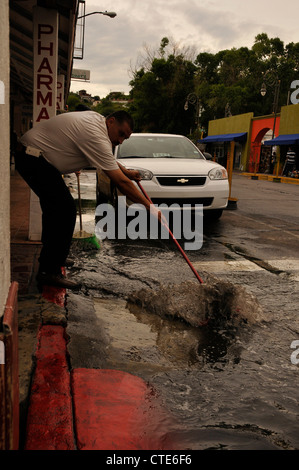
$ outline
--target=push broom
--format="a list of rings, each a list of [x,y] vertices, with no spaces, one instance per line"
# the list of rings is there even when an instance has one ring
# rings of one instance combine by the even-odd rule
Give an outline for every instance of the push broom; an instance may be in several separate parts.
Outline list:
[[[83,230],[82,217],[81,193],[80,188],[80,172],[76,172],[78,191],[78,202],[79,214],[80,230],[73,235],[73,239],[76,243],[77,241],[83,249],[92,250],[92,249],[96,250],[100,249],[100,245],[97,238],[95,234],[91,234],[86,232]]]

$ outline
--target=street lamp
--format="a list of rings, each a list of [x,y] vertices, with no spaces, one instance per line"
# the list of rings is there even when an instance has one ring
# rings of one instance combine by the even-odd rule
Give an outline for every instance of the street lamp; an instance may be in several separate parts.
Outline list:
[[[275,135],[276,118],[277,116],[278,104],[280,89],[280,85],[281,81],[280,81],[276,72],[274,71],[269,70],[264,74],[264,79],[260,92],[262,96],[265,96],[267,92],[267,84],[273,91],[274,96],[272,113],[274,114],[274,118],[272,134],[272,140],[274,139]],[[278,177],[279,167],[279,160],[278,158],[276,172],[276,177]],[[272,156],[272,145],[271,147],[271,158]]]
[[[268,70],[265,74],[263,83],[260,92],[262,96],[265,96],[267,92],[267,84],[271,89],[272,87],[274,95],[273,108],[272,112],[274,115],[274,121],[273,126],[272,139],[274,138],[275,134],[276,117],[277,115],[278,103],[280,88],[280,79],[279,81],[278,76],[275,72]]]
[[[80,16],[77,17],[76,30],[74,50],[74,59],[83,59],[84,48],[85,26],[85,17],[90,16],[95,14],[99,14],[113,18],[114,18],[118,15],[114,12],[104,11],[98,11],[92,12],[85,14],[85,1],[79,0],[79,7],[81,11],[79,12]]]
[[[200,100],[198,96],[194,93],[189,93],[186,99],[184,106],[184,110],[187,111],[189,107],[188,102],[196,107],[195,125],[197,129],[198,126],[199,120],[199,118],[203,110],[203,108],[200,104]]]
[[[230,105],[228,102],[225,107],[225,117],[231,117],[232,115],[230,107]]]
[[[101,14],[106,16],[110,16],[108,17],[113,18],[117,16],[118,15],[114,12],[110,12],[106,11],[104,12],[93,12],[86,14],[83,15],[78,17],[77,19],[83,18],[87,16],[89,16],[95,14]]]

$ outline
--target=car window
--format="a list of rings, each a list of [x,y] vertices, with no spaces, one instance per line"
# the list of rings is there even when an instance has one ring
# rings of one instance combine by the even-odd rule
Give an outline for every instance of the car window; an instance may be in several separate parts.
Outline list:
[[[139,158],[177,158],[204,159],[204,158],[200,151],[185,137],[165,136],[132,136],[117,147],[117,158],[119,159],[132,157]]]

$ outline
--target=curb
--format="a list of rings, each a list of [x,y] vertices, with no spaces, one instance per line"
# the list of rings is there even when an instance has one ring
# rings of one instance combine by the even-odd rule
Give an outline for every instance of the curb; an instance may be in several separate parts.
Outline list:
[[[292,184],[299,185],[299,179],[297,178],[293,178],[281,176],[276,177],[275,175],[272,175],[257,173],[256,174],[247,172],[242,172],[241,175],[254,180],[263,180],[272,182],[281,183]]]
[[[78,368],[71,371],[69,366],[65,326],[59,325],[48,324],[40,326],[35,356],[36,364],[32,382],[26,427],[24,450],[178,450],[170,438],[169,430],[172,420],[160,402],[155,389],[140,378],[119,370],[93,369]],[[61,306],[65,306],[65,290],[53,288],[46,288],[43,297]]]
[[[74,450],[75,446],[74,442],[72,402],[70,391],[70,377],[66,355],[66,342],[64,334],[64,328],[60,326],[50,325],[40,327],[36,357],[37,362],[31,392],[29,409],[27,421],[27,429],[25,446],[25,450]]]

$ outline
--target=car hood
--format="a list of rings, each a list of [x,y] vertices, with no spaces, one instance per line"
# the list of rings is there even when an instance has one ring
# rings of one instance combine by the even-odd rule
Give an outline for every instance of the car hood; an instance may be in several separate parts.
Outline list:
[[[127,168],[145,169],[150,171],[156,175],[167,175],[171,174],[186,175],[207,175],[210,170],[216,166],[220,166],[218,163],[205,160],[197,159],[169,158],[125,158],[117,160]]]

